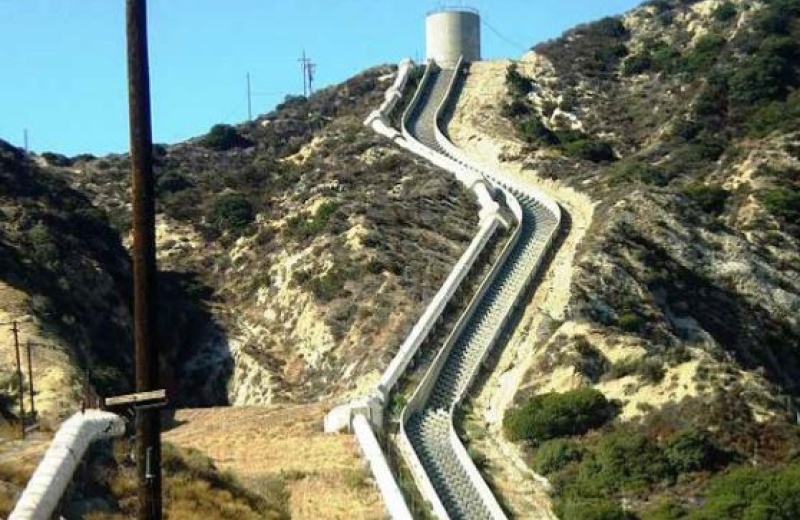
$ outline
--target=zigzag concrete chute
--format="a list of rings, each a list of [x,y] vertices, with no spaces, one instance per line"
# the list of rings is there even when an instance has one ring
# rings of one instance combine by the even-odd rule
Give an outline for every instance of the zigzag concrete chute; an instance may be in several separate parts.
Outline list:
[[[403,115],[400,130],[392,127],[389,115],[397,109],[413,65],[408,59],[400,63],[395,84],[387,91],[385,102],[366,119],[365,124],[388,139],[450,173],[475,193],[481,208],[479,228],[468,249],[462,256],[395,356],[373,392],[361,399],[339,406],[326,416],[325,429],[331,433],[348,427],[356,431],[359,445],[372,470],[391,518],[410,518],[410,512],[391,473],[385,456],[374,441],[373,428],[381,430],[385,406],[399,379],[418,356],[420,345],[427,339],[441,345],[401,414],[397,445],[420,491],[438,518],[505,519],[505,514],[457,436],[453,421],[453,414],[467,394],[489,352],[507,338],[509,320],[513,316],[552,242],[560,222],[560,210],[557,204],[532,188],[518,184],[504,174],[473,163],[449,141],[439,125],[463,76],[464,66],[461,60],[452,68],[443,68],[429,60],[418,88]],[[481,281],[468,305],[446,338],[431,336],[444,308],[473,269],[481,254],[503,228],[510,232],[499,256]]]
[[[454,69],[441,69],[431,62],[414,103],[408,110],[404,119],[403,133],[407,140],[416,142],[454,164],[454,168],[478,174],[504,192],[507,205],[517,216],[518,227],[497,267],[487,279],[446,345],[442,349],[403,413],[400,444],[421,490],[440,518],[506,518],[502,509],[468,456],[454,429],[453,414],[468,391],[489,351],[501,341],[508,323],[552,242],[560,222],[560,211],[557,205],[539,193],[514,183],[500,172],[490,171],[472,163],[446,139],[438,126],[438,122],[461,75],[463,66],[460,62]]]

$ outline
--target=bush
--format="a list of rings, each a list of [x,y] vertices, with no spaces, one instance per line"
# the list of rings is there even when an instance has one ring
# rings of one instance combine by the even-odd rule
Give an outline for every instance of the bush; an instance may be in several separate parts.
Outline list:
[[[299,240],[303,240],[316,235],[325,228],[339,207],[339,203],[332,201],[327,201],[320,204],[313,218],[309,219],[302,215],[293,217],[287,220],[287,225],[286,232],[292,237]]]
[[[183,176],[176,172],[170,171],[159,174],[156,178],[156,193],[159,195],[164,195],[178,192],[191,187],[191,183]]]
[[[691,74],[695,74],[709,70],[716,61],[727,40],[723,36],[716,34],[708,34],[699,39],[692,51],[683,59],[683,69]]]
[[[637,518],[632,514],[627,512],[614,502],[607,499],[584,499],[580,500],[572,499],[571,500],[561,501],[557,502],[554,513],[562,520],[634,520]]]
[[[545,475],[559,471],[572,462],[580,462],[584,452],[577,443],[564,439],[553,439],[545,442],[538,447],[535,453],[532,466],[535,471],[540,474]]]
[[[800,219],[800,190],[793,188],[773,188],[762,192],[760,198],[765,208],[776,217],[795,223]]]
[[[687,520],[745,519],[749,520],[762,519],[781,519],[800,518],[800,464],[791,464],[781,469],[771,470],[762,468],[740,467],[715,480],[706,494],[703,506],[687,515]]]
[[[610,179],[612,184],[623,182],[641,182],[645,184],[650,184],[658,186],[665,186],[669,183],[669,178],[663,170],[653,165],[633,159],[629,159],[619,163],[610,170]]]
[[[603,162],[610,162],[616,159],[611,143],[605,141],[586,138],[580,139],[564,144],[564,150],[566,155],[576,158],[598,163]]]
[[[213,203],[209,216],[209,223],[217,229],[221,231],[236,231],[243,232],[248,225],[253,222],[255,216],[253,208],[249,201],[243,195],[236,193],[228,193],[220,196]]]
[[[729,192],[721,186],[715,185],[706,185],[696,182],[688,185],[683,189],[683,193],[695,204],[701,208],[706,213],[717,215],[721,213],[724,209],[729,196]]]
[[[590,388],[581,388],[563,393],[549,393],[535,396],[519,407],[508,411],[504,417],[503,424],[506,435],[513,441],[525,440],[539,442],[562,436],[583,434],[606,423],[613,415],[613,408],[602,393]]]
[[[624,39],[628,37],[629,33],[621,18],[617,17],[605,17],[589,25],[587,28],[590,33],[594,35],[609,38],[620,39]]]
[[[247,146],[249,142],[241,136],[233,126],[226,124],[218,124],[213,126],[209,132],[202,140],[202,144],[207,148],[218,151],[224,151],[234,148]]]
[[[559,144],[559,140],[555,133],[551,130],[537,117],[533,117],[518,122],[516,126],[521,138],[527,142],[533,144],[535,143],[546,146],[551,146]]]
[[[677,473],[686,473],[713,469],[726,462],[722,453],[704,432],[695,430],[689,430],[680,433],[671,439],[667,444],[664,451],[670,464]]]
[[[61,154],[50,152],[43,152],[41,155],[44,160],[51,166],[62,167],[68,167],[74,164],[72,160],[66,156]]]
[[[674,473],[661,449],[656,443],[640,433],[621,431],[604,437],[599,444],[592,464],[587,466],[581,475],[581,479],[594,481],[606,489],[633,491],[672,478]]]
[[[796,86],[798,77],[796,67],[797,60],[800,55],[800,48],[793,38],[786,36],[769,36],[762,41],[754,55],[744,62],[732,75],[729,82],[731,100],[742,107],[767,101],[784,100],[791,87]]]
[[[683,506],[676,502],[670,500],[666,500],[658,503],[650,509],[648,509],[643,517],[649,520],[679,520],[685,518],[687,514],[687,510]]]
[[[623,75],[635,75],[643,73],[650,70],[653,66],[652,59],[649,53],[643,53],[631,56],[630,56],[623,62],[621,71]]]
[[[513,98],[521,98],[526,96],[533,90],[534,86],[532,80],[519,73],[517,65],[513,63],[508,66],[506,73],[505,81],[510,93]]]
[[[713,17],[720,22],[726,22],[737,16],[738,12],[736,5],[729,1],[727,1],[716,8],[713,13]]]

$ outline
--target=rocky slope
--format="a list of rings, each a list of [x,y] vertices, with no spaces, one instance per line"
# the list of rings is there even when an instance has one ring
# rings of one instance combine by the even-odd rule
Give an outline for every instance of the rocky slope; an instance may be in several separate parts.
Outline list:
[[[610,442],[642,434],[646,445],[661,449],[690,430],[707,433],[718,448],[744,460],[764,438],[780,438],[778,451],[794,449],[797,433],[787,420],[794,419],[800,338],[800,261],[797,228],[797,90],[797,2],[653,1],[619,19],[607,19],[571,30],[561,38],[540,45],[518,62],[473,64],[449,130],[456,144],[541,186],[558,198],[586,236],[581,243],[557,254],[552,272],[562,272],[557,284],[570,290],[537,295],[508,350],[475,402],[473,443],[488,456],[498,487],[527,471],[509,472],[516,448],[474,428],[486,420],[496,435],[510,386],[520,388],[515,401],[522,405],[529,396],[591,385],[616,403],[616,419],[601,433],[570,438],[578,456],[562,450],[561,466],[546,471],[555,484],[556,509],[562,518],[589,518],[623,504],[630,512],[613,518],[706,518],[691,506],[707,492],[708,474],[736,471],[736,462],[679,472],[681,485],[665,485],[654,467],[647,468],[653,479],[645,484],[618,478],[614,487],[592,472],[619,470],[602,459]],[[530,496],[511,490],[505,495],[510,511],[531,511]],[[785,468],[787,456],[767,450],[756,459],[766,467]],[[620,457],[633,457],[644,445],[614,445]],[[668,497],[673,516],[667,516],[657,497]],[[550,452],[551,444],[529,452],[531,457]],[[596,481],[591,492],[576,472]],[[738,519],[748,505],[725,513]],[[602,501],[610,496],[621,500],[615,506]],[[575,254],[573,269],[563,268]],[[536,517],[548,517],[545,507]]]

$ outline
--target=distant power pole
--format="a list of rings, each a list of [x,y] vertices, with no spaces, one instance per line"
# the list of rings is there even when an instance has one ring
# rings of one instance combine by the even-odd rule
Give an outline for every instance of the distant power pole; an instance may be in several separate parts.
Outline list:
[[[302,57],[297,60],[301,63],[301,67],[303,79],[303,95],[306,97],[313,93],[313,85],[314,73],[317,65],[305,54],[305,50],[303,50]]]
[[[27,128],[25,129],[24,130],[24,148],[26,153],[29,153],[28,131],[28,129]]]
[[[252,121],[252,100],[251,89],[250,74],[248,71],[246,76],[247,98],[248,121]]]
[[[155,224],[155,199],[152,157],[152,140],[147,29],[146,0],[126,0],[126,21],[130,135],[133,199],[133,242],[132,253],[134,272],[134,309],[135,379],[137,393],[159,389],[159,351],[157,333],[157,315]],[[139,520],[162,520],[161,475],[161,447],[159,410],[138,408],[136,412],[136,458],[139,502],[137,516]]]

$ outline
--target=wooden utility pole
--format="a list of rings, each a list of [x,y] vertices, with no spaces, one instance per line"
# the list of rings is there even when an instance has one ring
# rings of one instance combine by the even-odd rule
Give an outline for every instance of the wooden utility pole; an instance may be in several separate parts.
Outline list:
[[[26,341],[27,353],[27,363],[29,383],[29,390],[30,404],[31,414],[35,421],[36,414],[34,398],[34,388],[32,366],[31,354],[32,344],[30,340]]]
[[[126,18],[130,136],[133,195],[134,326],[136,381],[137,393],[159,389],[159,352],[157,336],[156,259],[155,250],[155,199],[152,160],[152,143],[146,5],[146,0],[126,0]],[[136,415],[136,454],[139,497],[138,520],[158,520],[162,519],[160,418],[158,409],[138,409]]]
[[[18,388],[20,413],[20,426],[21,438],[24,439],[25,435],[25,420],[24,397],[24,381],[21,361],[21,357],[18,332],[19,333],[17,321],[12,321],[12,329],[15,347],[18,382],[19,387]]]

